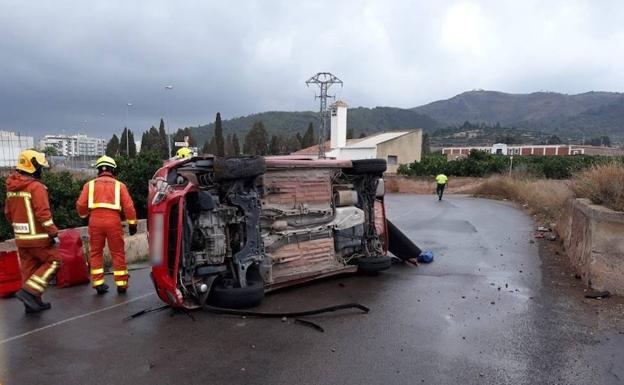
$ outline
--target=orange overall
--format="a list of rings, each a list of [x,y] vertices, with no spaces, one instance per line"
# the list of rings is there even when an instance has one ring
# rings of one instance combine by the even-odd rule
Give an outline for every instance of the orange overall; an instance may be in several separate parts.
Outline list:
[[[125,259],[124,238],[121,217],[122,211],[129,224],[136,224],[136,212],[131,198],[125,185],[115,179],[110,172],[102,172],[98,177],[85,184],[76,205],[78,213],[83,219],[89,216],[89,224],[88,229],[90,240],[90,263],[92,286],[96,287],[105,283],[104,278],[103,249],[106,241],[111,254],[114,272],[115,284],[120,288],[127,288],[129,276]]]
[[[23,285],[23,289],[36,296],[41,296],[46,289],[50,280],[60,266],[61,260],[57,247],[51,244],[51,239],[59,233],[53,222],[49,204],[47,188],[41,181],[30,176],[14,172],[6,179],[7,194],[4,211],[7,219],[13,225],[16,246],[18,247]]]

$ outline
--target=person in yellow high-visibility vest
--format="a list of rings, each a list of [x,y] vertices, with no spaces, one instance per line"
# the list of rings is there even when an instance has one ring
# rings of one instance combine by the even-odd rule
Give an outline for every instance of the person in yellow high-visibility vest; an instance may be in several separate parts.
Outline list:
[[[89,217],[89,224],[88,229],[90,240],[90,265],[92,285],[100,296],[109,290],[104,278],[103,249],[106,242],[110,251],[113,264],[115,284],[120,295],[127,292],[129,277],[125,258],[124,239],[121,220],[121,213],[126,217],[130,236],[137,232],[137,220],[134,205],[126,186],[121,182],[115,179],[117,168],[116,162],[108,156],[102,156],[97,160],[95,165],[98,171],[98,177],[85,184],[76,205],[78,213],[81,218]]]
[[[22,289],[16,293],[16,297],[24,303],[26,313],[35,313],[52,308],[50,303],[42,301],[41,296],[47,288],[49,283],[61,265],[61,258],[57,247],[60,242],[58,236],[59,231],[53,221],[49,203],[47,188],[41,180],[42,169],[50,167],[44,154],[33,150],[24,150],[19,155],[16,170],[6,178],[6,199],[4,209],[6,218],[12,225],[19,254],[23,285]]]
[[[439,201],[441,201],[446,184],[447,185],[448,181],[448,177],[441,173],[435,177],[437,185],[436,190],[436,194],[438,195]]]

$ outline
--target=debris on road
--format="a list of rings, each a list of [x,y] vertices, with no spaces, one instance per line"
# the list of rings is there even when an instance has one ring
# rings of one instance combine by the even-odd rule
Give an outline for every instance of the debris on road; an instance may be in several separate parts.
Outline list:
[[[432,251],[424,251],[417,257],[417,261],[421,263],[430,263],[432,262],[434,258],[433,253]]]
[[[324,328],[317,324],[313,322],[306,320],[297,318],[293,321],[297,324],[298,324],[310,327],[322,333],[324,332]]]
[[[610,297],[610,292],[605,290],[606,291],[593,290],[589,292],[588,291],[585,295],[585,298],[594,299],[599,299],[606,298]]]

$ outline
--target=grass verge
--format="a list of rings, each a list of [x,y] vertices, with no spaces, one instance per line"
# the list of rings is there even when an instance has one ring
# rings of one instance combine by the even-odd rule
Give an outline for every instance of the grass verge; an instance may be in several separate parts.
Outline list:
[[[597,165],[578,173],[570,180],[535,179],[524,177],[496,175],[486,179],[475,189],[475,196],[499,199],[508,199],[521,204],[533,214],[538,215],[542,219],[551,221],[557,218],[562,214],[565,203],[572,198],[586,198],[595,203],[617,211],[624,211],[624,166],[616,163]]]

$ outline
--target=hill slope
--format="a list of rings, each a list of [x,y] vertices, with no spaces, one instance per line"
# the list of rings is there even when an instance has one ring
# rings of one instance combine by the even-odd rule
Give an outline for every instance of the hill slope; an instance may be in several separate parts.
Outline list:
[[[413,110],[430,116],[446,125],[457,125],[465,121],[476,122],[483,122],[492,124],[499,122],[503,125],[542,130],[552,132],[566,129],[575,125],[575,119],[579,119],[591,125],[587,127],[588,131],[597,132],[608,131],[613,132],[620,131],[620,135],[624,134],[617,123],[609,118],[601,119],[601,115],[612,114],[610,105],[621,103],[624,98],[624,94],[611,92],[589,92],[575,95],[571,95],[549,92],[539,92],[528,94],[511,94],[494,91],[470,91],[455,96],[449,99],[438,101],[414,108]]]
[[[494,91],[470,91],[455,96],[449,99],[438,101],[410,109],[383,107],[368,108],[360,107],[349,109],[347,126],[354,130],[354,136],[388,130],[420,128],[430,132],[438,128],[460,125],[467,121],[473,123],[500,124],[504,126],[559,135],[563,137],[589,137],[603,135],[624,138],[624,94],[612,92],[590,92],[574,95],[570,95],[550,92],[539,92],[528,94],[512,94]],[[318,113],[310,111],[297,111],[293,112],[271,111],[231,119],[223,120],[224,134],[236,133],[241,140],[256,121],[261,120],[270,134],[291,135],[304,132],[311,121],[318,128]],[[214,123],[191,128],[194,136],[200,144],[213,135]]]
[[[440,126],[438,122],[413,110],[387,107],[365,108],[349,108],[347,118],[347,127],[353,128],[356,136],[362,133],[370,134],[376,132],[387,130],[418,128],[430,130]],[[225,135],[235,133],[242,139],[252,126],[255,121],[262,121],[269,134],[292,135],[298,132],[303,134],[311,121],[317,130],[318,125],[318,113],[309,111],[293,112],[271,111],[221,121]],[[193,135],[200,144],[208,138],[212,137],[214,130],[214,122],[206,125],[191,128]]]

